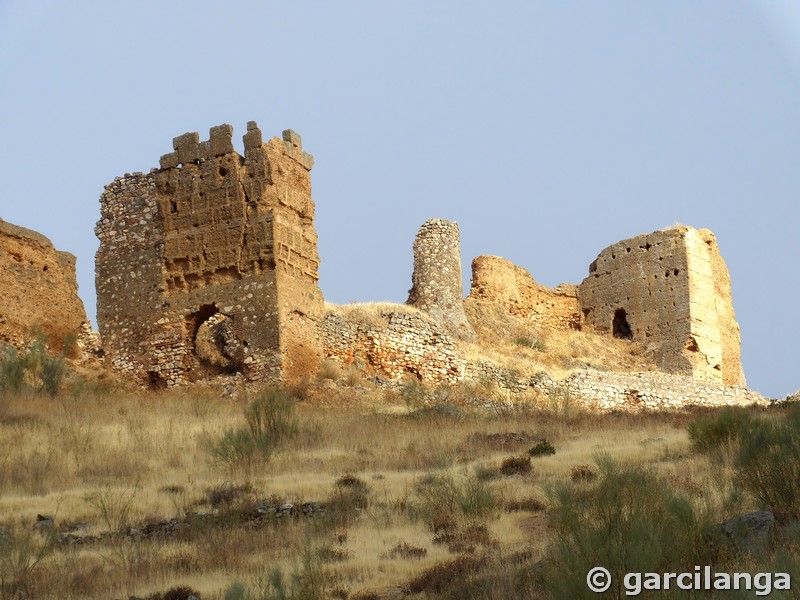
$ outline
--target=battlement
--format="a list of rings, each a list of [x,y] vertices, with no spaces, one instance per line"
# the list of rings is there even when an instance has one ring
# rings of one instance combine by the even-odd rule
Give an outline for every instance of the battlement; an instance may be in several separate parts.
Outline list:
[[[290,129],[265,142],[256,122],[251,120],[243,137],[244,157],[233,148],[233,126],[226,124],[210,127],[208,140],[201,141],[198,132],[188,132],[173,138],[173,152],[160,157],[160,167],[140,175],[115,179],[101,195],[101,218],[95,230],[101,243],[97,259],[98,321],[111,365],[134,374],[154,385],[176,385],[218,370],[238,371],[255,380],[267,377],[289,380],[319,363],[321,344],[318,324],[322,317],[322,295],[317,285],[319,264],[310,177],[313,157],[302,150],[301,136]],[[198,335],[206,340],[215,330],[211,338],[228,340],[218,350],[198,348]],[[209,362],[206,358],[219,355],[222,359]]]
[[[188,132],[173,138],[173,151],[160,157],[160,169],[168,169],[177,168],[190,164],[199,164],[204,161],[229,154],[236,153],[233,143],[233,127],[227,123],[210,127],[208,140],[200,141],[199,132]],[[296,161],[309,171],[313,168],[314,157],[303,150],[301,135],[290,129],[282,131],[282,138],[284,143],[285,153]],[[246,159],[251,151],[263,149],[264,144],[262,132],[255,121],[248,121],[247,130],[243,137],[243,141]]]

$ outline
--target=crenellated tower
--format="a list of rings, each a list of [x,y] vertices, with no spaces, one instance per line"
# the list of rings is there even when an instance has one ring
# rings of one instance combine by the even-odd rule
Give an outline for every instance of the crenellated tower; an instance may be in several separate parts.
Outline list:
[[[300,135],[290,129],[265,143],[256,122],[249,122],[244,137],[244,157],[237,153],[232,144],[233,127],[225,124],[210,128],[209,139],[201,142],[196,131],[173,138],[173,152],[161,156],[160,168],[116,178],[101,195],[101,218],[95,230],[101,243],[96,259],[98,321],[109,361],[117,369],[137,375],[155,386],[172,386],[220,372],[241,372],[253,380],[267,378],[291,381],[316,369],[323,351],[319,326],[324,302],[317,283],[319,262],[310,177],[314,157],[303,151]]]

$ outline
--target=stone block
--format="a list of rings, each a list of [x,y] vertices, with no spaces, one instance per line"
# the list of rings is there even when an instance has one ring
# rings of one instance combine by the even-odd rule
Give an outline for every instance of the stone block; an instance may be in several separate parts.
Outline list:
[[[159,163],[161,169],[168,169],[177,167],[179,163],[178,154],[177,152],[173,152],[161,156]]]
[[[199,134],[195,132],[184,134],[173,139],[173,145],[178,156],[179,163],[186,164],[190,164],[199,159]]]
[[[284,141],[299,149],[303,148],[302,147],[302,139],[300,134],[290,129],[288,129],[283,131],[282,135]]]
[[[211,157],[210,146],[210,141],[204,141],[199,143],[198,148],[198,153],[200,160],[205,160]]]
[[[313,168],[314,164],[314,158],[310,153],[302,152],[299,162],[309,171]]]
[[[179,151],[181,147],[188,146],[196,146],[199,142],[199,132],[188,132],[174,138],[173,139],[173,148],[175,151]]]
[[[230,153],[234,151],[232,141],[233,127],[228,124],[223,124],[210,128],[210,152],[211,156],[218,156]]]
[[[257,148],[261,146],[263,142],[262,131],[256,127],[252,129],[248,127],[247,133],[243,136],[243,140],[245,151]]]

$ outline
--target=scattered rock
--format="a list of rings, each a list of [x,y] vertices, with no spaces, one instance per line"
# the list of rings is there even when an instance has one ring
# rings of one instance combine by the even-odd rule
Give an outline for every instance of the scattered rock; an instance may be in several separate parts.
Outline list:
[[[730,518],[717,527],[722,533],[742,551],[748,554],[754,555],[761,553],[769,542],[771,533],[774,527],[775,521],[774,515],[768,511],[757,511]]]

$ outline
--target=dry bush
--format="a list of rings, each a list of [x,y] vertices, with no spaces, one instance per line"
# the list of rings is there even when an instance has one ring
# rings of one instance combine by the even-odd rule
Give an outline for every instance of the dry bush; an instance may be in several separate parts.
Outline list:
[[[544,511],[546,508],[546,504],[537,498],[529,497],[517,500],[508,500],[504,502],[503,507],[507,512],[528,512],[535,513]]]
[[[531,473],[532,469],[530,456],[513,456],[505,458],[502,462],[499,470],[501,474],[505,476],[524,475]]]
[[[457,581],[462,580],[480,568],[481,559],[467,556],[461,556],[450,561],[438,564],[428,569],[407,583],[407,588],[412,593],[441,594]]]
[[[340,363],[332,359],[328,359],[322,361],[317,372],[317,379],[321,381],[326,380],[337,381],[343,376],[343,369]]]
[[[418,547],[401,540],[385,554],[386,557],[392,559],[420,559],[425,557],[428,553],[427,548]]]
[[[399,304],[388,302],[378,302],[356,303],[339,305],[325,302],[325,314],[335,314],[348,322],[372,328],[381,328],[386,326],[388,317],[391,313],[397,313],[419,317],[426,321],[432,320],[428,314],[414,307],[404,304]]]
[[[583,482],[590,482],[596,479],[597,475],[597,471],[590,465],[586,464],[576,465],[572,466],[569,473],[570,478],[574,483]]]

